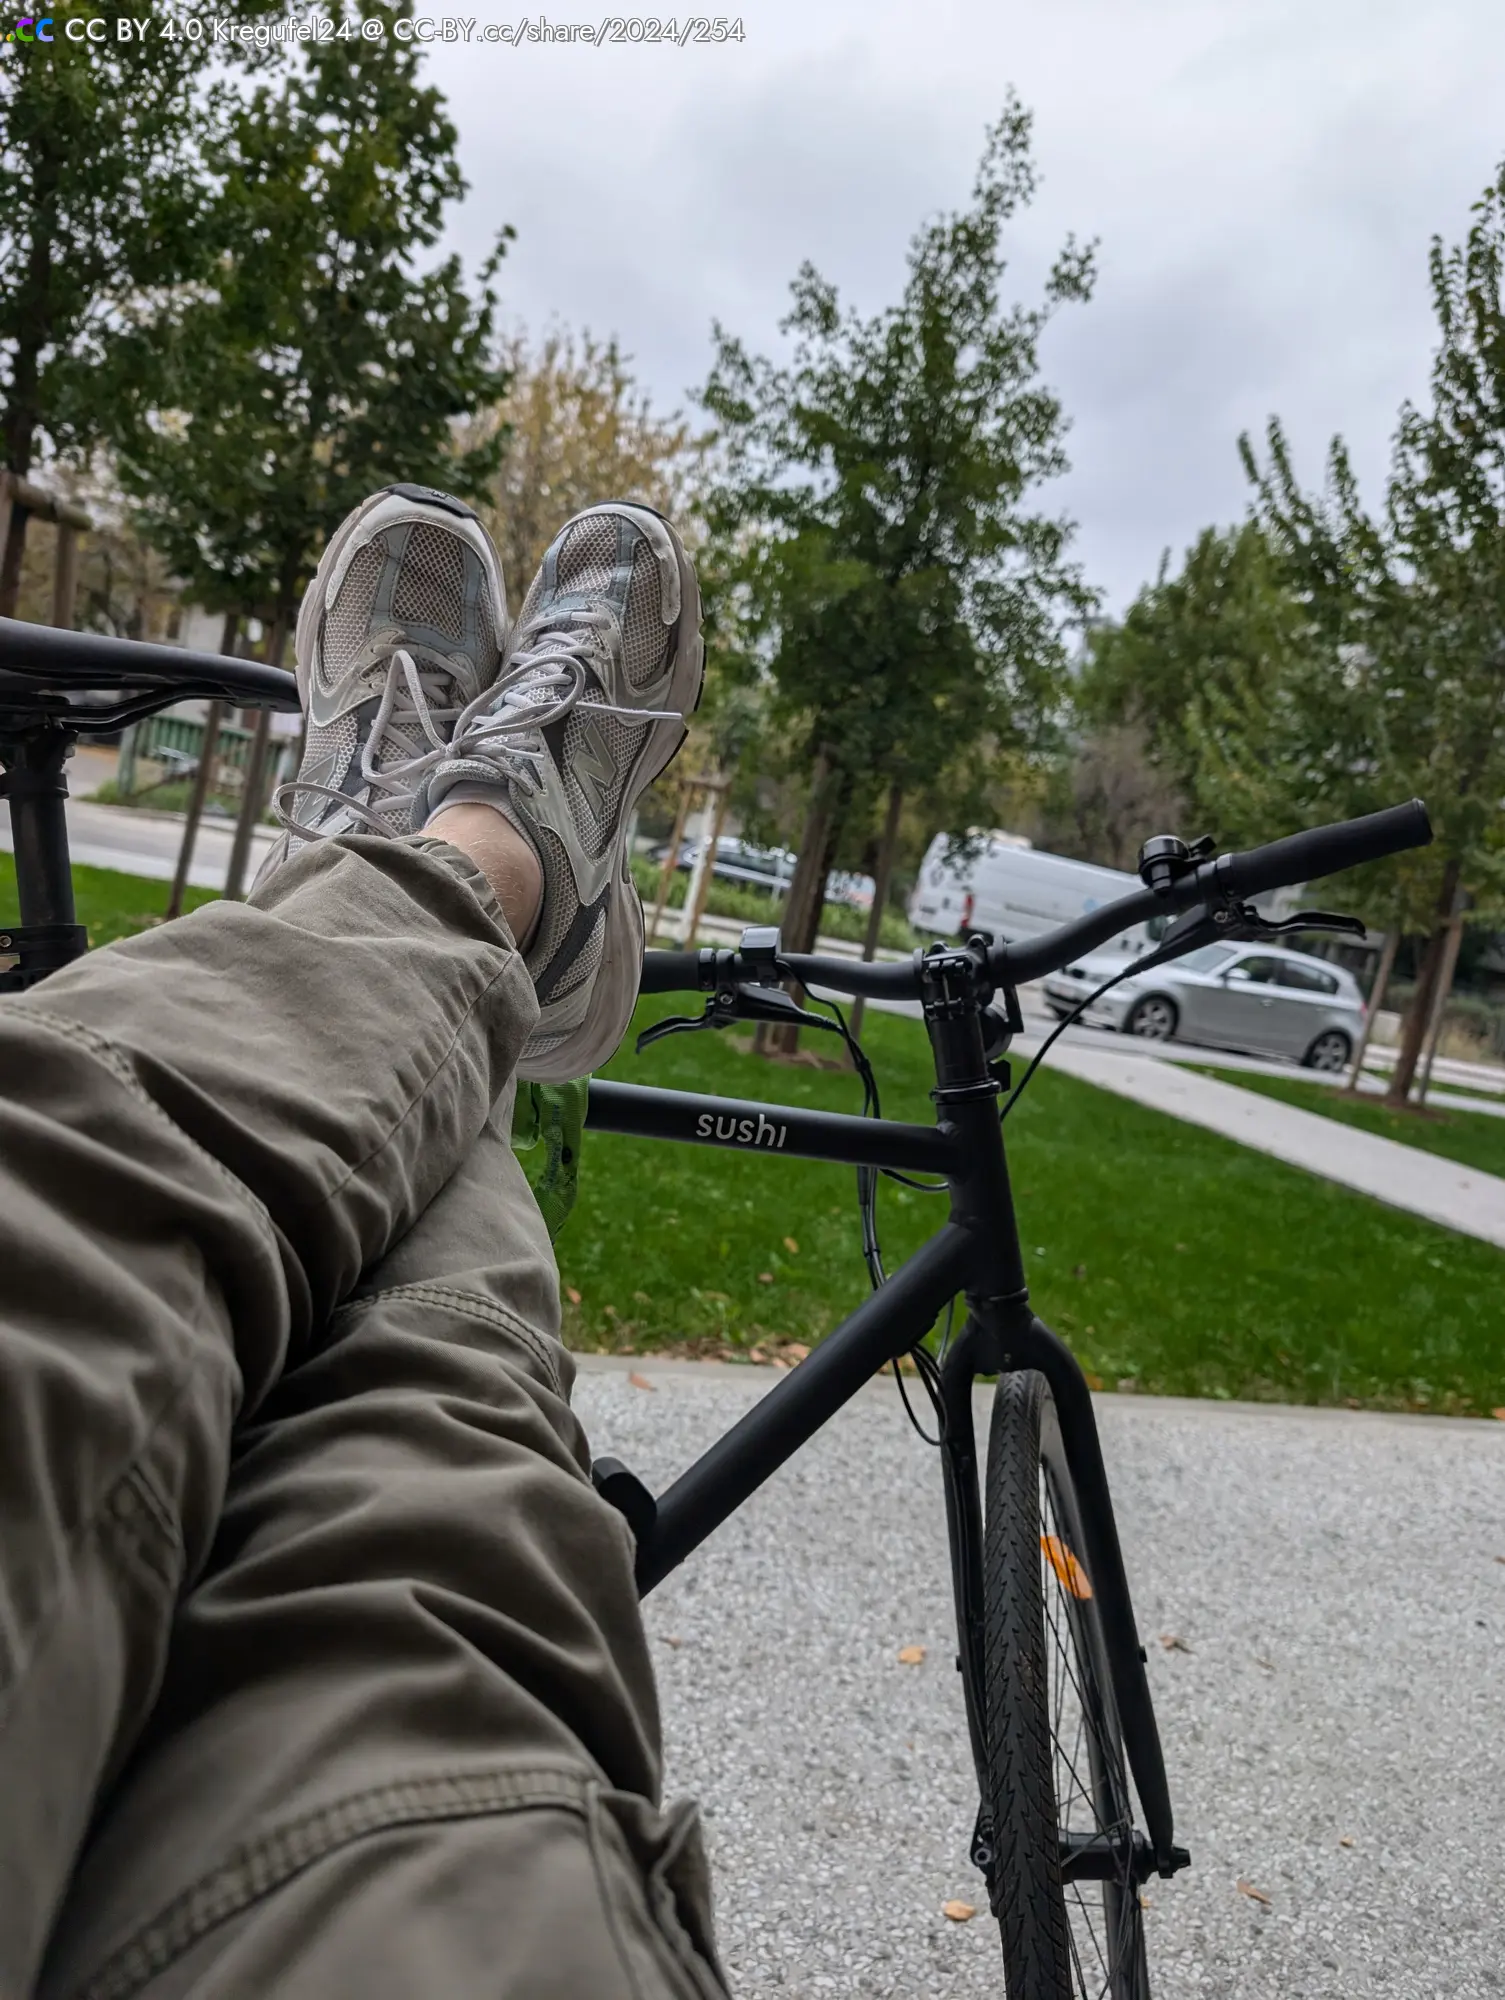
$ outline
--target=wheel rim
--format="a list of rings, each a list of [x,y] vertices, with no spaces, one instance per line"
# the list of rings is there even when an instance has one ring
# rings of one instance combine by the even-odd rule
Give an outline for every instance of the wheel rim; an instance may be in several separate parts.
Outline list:
[[[1332,1072],[1341,1070],[1346,1067],[1348,1059],[1348,1044],[1340,1034],[1332,1033],[1320,1036],[1313,1046],[1309,1056],[1309,1065],[1316,1070]]]
[[[1141,1003],[1135,1011],[1131,1025],[1131,1032],[1142,1039],[1168,1040],[1174,1032],[1175,1014],[1167,1001],[1152,999]]]
[[[1067,1920],[1074,1994],[1085,2000],[1140,2000],[1145,1993],[1140,1892],[1134,1869],[1132,1812],[1119,1742],[1087,1633],[1082,1601],[1091,1588],[1047,1465],[1040,1472],[1041,1577],[1053,1770],[1057,1817],[1063,1855],[1085,1840],[1106,1844],[1123,1856],[1113,1880],[1064,1880],[1062,1890]]]

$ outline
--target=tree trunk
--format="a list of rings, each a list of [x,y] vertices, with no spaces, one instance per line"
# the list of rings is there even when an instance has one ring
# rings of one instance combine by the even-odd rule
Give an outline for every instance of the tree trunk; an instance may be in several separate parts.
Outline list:
[[[242,900],[251,850],[253,832],[260,819],[271,724],[271,710],[263,707],[258,713],[246,770],[245,785],[234,837],[224,893],[226,900]],[[285,646],[288,618],[285,608],[279,608],[268,649],[268,662],[280,666]]]
[[[652,919],[647,926],[647,943],[650,948],[655,944],[664,915],[673,878],[677,865],[691,797],[691,788],[687,781],[681,780],[677,810],[664,862]]]
[[[731,781],[723,777],[716,793],[714,813],[708,844],[703,848],[698,876],[687,890],[688,913],[682,943],[686,949],[693,948],[713,880],[716,857],[729,809]]]
[[[1460,862],[1451,859],[1446,865],[1436,908],[1437,921],[1425,949],[1414,999],[1404,1024],[1401,1045],[1385,1101],[1393,1108],[1405,1108],[1429,1026],[1461,874]]]
[[[1462,941],[1464,919],[1461,912],[1454,916],[1449,927],[1431,1020],[1426,1052],[1417,1094],[1417,1103],[1424,1105],[1427,1098],[1433,1066],[1442,1034],[1446,1004],[1451,992]]]
[[[824,890],[829,868],[829,856],[839,835],[844,785],[829,756],[823,749],[818,758],[796,866],[781,927],[783,949],[787,952],[808,953],[814,945],[825,900]],[[774,1026],[754,1038],[759,1053],[793,1055],[798,1047],[798,1026]],[[798,1005],[805,1002],[804,988],[792,981],[788,989]]]
[[[0,616],[14,618],[16,614],[29,515],[25,507],[16,501],[11,507],[3,554],[0,558]]]
[[[199,762],[187,807],[178,859],[165,913],[166,920],[172,920],[181,915],[199,826],[217,755],[219,732],[223,709],[221,703],[216,700],[209,703],[206,715]]]
[[[208,707],[200,759],[186,813],[178,860],[165,914],[170,921],[181,914],[199,826],[212,779],[224,709],[222,702],[212,700]],[[228,612],[225,618],[219,652],[228,657],[235,657],[240,619],[238,612]]]
[[[21,479],[29,476],[40,420],[40,356],[52,337],[52,278],[59,162],[45,150],[32,158],[29,209],[30,243],[14,306],[18,329],[5,404],[3,438],[6,468]],[[17,503],[11,509],[0,567],[0,617],[16,616],[28,519],[27,511]]]
[[[1358,1094],[1365,1056],[1372,1038],[1376,1016],[1382,1006],[1392,973],[1402,933],[1398,927],[1387,932],[1366,1010],[1363,1029],[1352,1062],[1352,1068],[1346,1089],[1349,1094]]]
[[[880,940],[883,915],[887,907],[889,889],[897,847],[903,800],[903,787],[895,781],[890,787],[884,826],[876,861],[874,897],[862,949],[862,959],[868,963],[875,959]],[[859,994],[853,1002],[849,1023],[853,1039],[860,1038],[866,1002]]]

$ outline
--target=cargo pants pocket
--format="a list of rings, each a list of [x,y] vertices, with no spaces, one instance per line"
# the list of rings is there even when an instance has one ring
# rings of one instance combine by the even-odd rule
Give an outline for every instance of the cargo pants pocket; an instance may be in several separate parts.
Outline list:
[[[693,1806],[659,1812],[645,1800],[610,1790],[590,1773],[561,1767],[503,1768],[388,1784],[264,1829],[163,1901],[160,1867],[152,1868],[155,1913],[106,1945],[81,1907],[60,1927],[36,2000],[325,2000],[428,2000],[432,1994],[483,2000],[727,2000],[712,1936],[708,1876]]]

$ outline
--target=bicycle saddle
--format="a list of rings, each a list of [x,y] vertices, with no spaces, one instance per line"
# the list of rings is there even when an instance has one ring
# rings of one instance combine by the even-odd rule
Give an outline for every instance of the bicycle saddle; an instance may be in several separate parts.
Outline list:
[[[110,732],[182,700],[200,698],[291,712],[299,708],[295,675],[283,669],[170,645],[129,640],[0,618],[0,734],[20,734],[40,723],[51,722],[81,735]]]

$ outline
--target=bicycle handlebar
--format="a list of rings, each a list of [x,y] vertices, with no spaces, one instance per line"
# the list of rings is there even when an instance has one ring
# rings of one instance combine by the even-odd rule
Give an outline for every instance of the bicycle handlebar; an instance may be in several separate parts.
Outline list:
[[[1179,913],[1202,901],[1245,897],[1322,878],[1358,865],[1429,844],[1434,836],[1424,804],[1417,800],[1349,821],[1307,830],[1248,851],[1226,854],[1191,870],[1160,893],[1145,888],[1040,938],[988,948],[985,968],[994,985],[1016,986],[1047,975],[1139,922],[1156,916]],[[780,954],[779,968],[802,983],[873,998],[919,998],[921,977],[915,963],[879,964],[803,954]],[[646,953],[640,990],[644,993],[708,990],[723,976],[716,952],[679,951]],[[733,965],[733,977],[748,977]]]
[[[1432,831],[1426,809],[1418,798],[1406,803],[1349,821],[1297,833],[1248,852],[1226,856],[1217,864],[1219,884],[1234,894],[1246,896],[1335,874],[1358,864],[1431,843]]]

